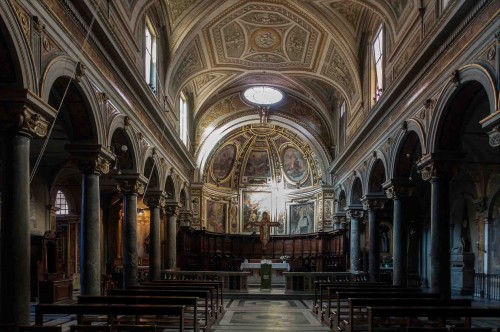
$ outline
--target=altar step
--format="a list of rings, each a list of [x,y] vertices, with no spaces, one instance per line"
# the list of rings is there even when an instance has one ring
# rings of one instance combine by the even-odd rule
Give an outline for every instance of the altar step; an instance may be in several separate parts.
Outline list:
[[[287,291],[286,293],[284,287],[274,288],[270,290],[261,290],[259,285],[255,287],[248,287],[248,291],[239,291],[229,290],[224,292],[224,298],[231,299],[257,299],[280,300],[313,300],[313,292],[295,291]]]

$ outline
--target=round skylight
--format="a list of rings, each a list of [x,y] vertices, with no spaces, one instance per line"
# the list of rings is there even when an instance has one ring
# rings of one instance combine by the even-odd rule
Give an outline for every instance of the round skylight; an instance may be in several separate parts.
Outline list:
[[[275,88],[267,86],[255,86],[245,90],[244,95],[245,99],[250,102],[258,105],[262,105],[266,106],[278,103],[282,100],[284,96],[282,92]]]

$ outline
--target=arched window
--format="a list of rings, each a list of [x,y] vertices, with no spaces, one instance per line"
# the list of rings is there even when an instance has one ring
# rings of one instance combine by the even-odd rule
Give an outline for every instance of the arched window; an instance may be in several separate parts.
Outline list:
[[[150,87],[156,95],[157,81],[156,77],[157,75],[157,41],[156,34],[150,21],[146,17],[145,32],[145,46],[144,50],[145,62],[145,78],[146,82]]]
[[[56,214],[62,215],[69,214],[69,208],[67,200],[63,192],[59,190],[58,190],[56,194],[55,205],[56,208],[58,208],[60,209],[56,211]]]
[[[376,34],[372,45],[374,70],[375,80],[374,78],[375,87],[373,99],[375,102],[379,100],[383,92],[383,73],[384,51],[384,43],[383,26],[380,26]]]
[[[180,132],[180,137],[182,141],[186,146],[188,141],[187,122],[188,106],[187,101],[185,96],[182,92],[180,95],[179,102]]]
[[[339,152],[345,145],[345,138],[346,132],[345,134],[346,128],[346,105],[345,101],[342,101],[342,103],[340,107],[339,118]]]

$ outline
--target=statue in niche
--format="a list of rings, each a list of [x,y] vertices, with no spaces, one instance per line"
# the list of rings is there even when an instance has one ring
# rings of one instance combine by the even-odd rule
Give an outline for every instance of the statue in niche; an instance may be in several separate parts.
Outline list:
[[[464,208],[461,226],[460,237],[460,239],[462,247],[462,252],[471,252],[471,241],[470,226],[467,208],[466,202],[464,200]]]

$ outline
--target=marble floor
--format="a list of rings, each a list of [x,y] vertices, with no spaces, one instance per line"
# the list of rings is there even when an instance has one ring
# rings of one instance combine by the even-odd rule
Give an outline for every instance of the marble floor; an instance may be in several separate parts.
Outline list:
[[[310,308],[312,307],[312,301],[308,300],[284,300],[242,299],[234,299],[226,301],[226,309],[222,317],[209,331],[329,331],[329,329],[318,320],[317,316],[313,314]]]

